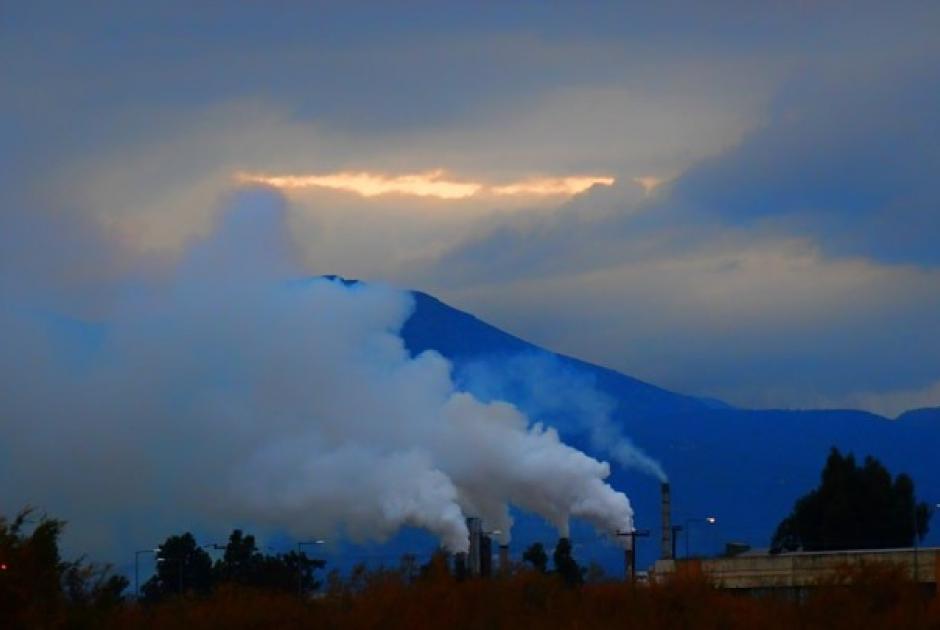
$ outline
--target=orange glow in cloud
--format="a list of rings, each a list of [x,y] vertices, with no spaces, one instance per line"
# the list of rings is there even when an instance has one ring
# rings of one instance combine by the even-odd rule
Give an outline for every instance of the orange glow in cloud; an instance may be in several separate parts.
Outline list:
[[[482,188],[479,183],[451,181],[443,178],[444,172],[439,169],[426,172],[394,176],[363,172],[341,172],[322,174],[272,176],[244,173],[237,175],[237,179],[242,182],[263,184],[282,189],[291,189],[321,187],[349,191],[368,197],[394,193],[445,199],[460,199],[472,196]]]
[[[530,179],[498,186],[488,186],[479,182],[446,179],[443,169],[400,175],[387,175],[378,173],[345,171],[332,173],[299,175],[269,175],[257,173],[236,173],[236,180],[243,183],[261,184],[287,190],[320,187],[352,192],[368,197],[390,194],[401,194],[450,200],[465,199],[483,193],[489,193],[497,195],[570,196],[580,193],[597,184],[609,186],[616,182],[613,177],[581,176]]]
[[[654,176],[644,176],[642,177],[637,177],[633,178],[633,182],[643,188],[644,192],[647,196],[651,195],[658,187],[667,181],[665,178],[661,178]]]
[[[561,195],[570,196],[583,192],[593,186],[598,185],[611,186],[616,180],[610,177],[575,176],[573,177],[551,178],[541,178],[525,180],[491,188],[492,193],[499,195]]]

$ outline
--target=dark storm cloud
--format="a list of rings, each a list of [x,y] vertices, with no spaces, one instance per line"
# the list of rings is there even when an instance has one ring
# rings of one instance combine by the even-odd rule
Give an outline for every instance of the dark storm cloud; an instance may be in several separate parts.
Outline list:
[[[785,87],[777,100],[775,118],[729,153],[707,160],[684,174],[675,187],[673,199],[730,223],[753,227],[764,223],[780,232],[812,235],[833,255],[859,255],[883,261],[931,265],[940,264],[940,212],[936,203],[940,195],[940,181],[934,176],[940,168],[940,120],[934,113],[940,110],[940,78],[934,53],[929,59],[897,60],[887,64],[857,67],[841,63],[825,69],[811,69],[807,75]]]
[[[909,389],[911,405],[933,400],[940,375],[936,337],[940,332],[939,213],[940,125],[940,80],[930,45],[918,55],[840,59],[810,68],[778,89],[769,118],[738,145],[698,163],[645,200],[627,186],[592,191],[553,212],[518,213],[447,253],[435,269],[441,289],[464,303],[484,303],[483,311],[519,332],[530,331],[542,342],[684,390],[724,396],[740,404],[780,406],[863,405],[892,414],[906,404],[890,391]],[[599,340],[578,343],[570,330]],[[880,405],[878,391],[891,400]],[[579,308],[581,317],[566,314]]]
[[[934,2],[885,3],[668,3],[645,9],[621,3],[525,5],[250,3],[225,5],[29,2],[0,9],[0,211],[27,218],[39,209],[94,219],[118,245],[94,248],[98,262],[67,265],[77,276],[56,280],[71,296],[137,264],[135,256],[173,257],[212,226],[212,210],[230,191],[236,170],[296,173],[357,169],[396,173],[442,168],[497,184],[534,175],[603,174],[617,177],[617,184],[554,206],[490,208],[323,195],[289,201],[288,222],[308,262],[318,270],[389,280],[436,292],[527,337],[677,388],[726,397],[740,404],[806,404],[857,400],[874,409],[886,395],[895,409],[906,400],[929,401],[940,381],[937,290],[938,54],[936,41],[940,12]],[[647,197],[631,180],[649,176],[672,180]],[[88,309],[111,298],[99,288]]]

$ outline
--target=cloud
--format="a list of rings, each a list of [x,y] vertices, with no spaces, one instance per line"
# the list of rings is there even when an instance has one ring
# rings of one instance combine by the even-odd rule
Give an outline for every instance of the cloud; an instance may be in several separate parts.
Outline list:
[[[421,173],[398,175],[387,175],[364,172],[345,172],[303,175],[268,175],[249,173],[237,173],[235,177],[238,182],[253,184],[262,184],[285,190],[315,187],[330,188],[353,192],[366,197],[371,197],[396,193],[424,197],[436,197],[442,199],[461,199],[475,195],[483,186],[475,182],[465,182],[443,179],[445,173],[441,168]]]
[[[581,193],[594,186],[610,186],[614,184],[616,178],[599,176],[570,176],[557,178],[534,178],[492,187],[493,194],[500,195],[558,195],[569,196]]]
[[[816,407],[824,396],[845,396],[860,387],[897,387],[939,374],[940,330],[940,272],[899,265],[885,265],[859,258],[830,260],[810,242],[763,238],[755,241],[745,232],[736,240],[727,235],[720,242],[671,240],[657,248],[636,251],[637,257],[622,256],[620,262],[580,266],[560,251],[561,264],[547,274],[501,277],[499,271],[459,286],[445,280],[437,291],[457,306],[472,304],[475,313],[550,349],[583,358],[686,393],[715,396],[744,407]],[[603,227],[598,225],[596,243],[604,252]],[[495,251],[513,251],[512,244],[492,245]],[[634,246],[631,240],[619,240],[626,250]]]
[[[871,391],[853,392],[839,399],[821,399],[818,403],[819,407],[847,408],[862,408],[893,418],[909,410],[931,407],[940,407],[940,379],[919,388],[907,388],[890,391]]]
[[[542,177],[499,185],[487,185],[480,182],[462,181],[445,179],[445,172],[442,168],[420,173],[393,175],[364,172],[345,172],[299,175],[271,175],[255,173],[236,173],[235,180],[240,183],[265,185],[284,190],[312,188],[329,188],[352,192],[367,197],[395,194],[411,195],[421,197],[433,197],[444,200],[466,199],[475,195],[488,193],[499,196],[521,195],[540,196],[573,196],[597,185],[610,186],[616,181],[613,177],[593,176]]]
[[[0,355],[0,492],[11,505],[35,504],[71,522],[69,539],[84,551],[122,553],[183,526],[219,536],[236,522],[288,533],[383,541],[405,526],[424,527],[452,551],[467,550],[466,515],[479,516],[507,542],[511,534],[510,505],[541,515],[566,536],[570,518],[584,518],[606,533],[632,527],[633,512],[628,497],[607,485],[609,466],[563,443],[554,429],[531,421],[512,405],[498,400],[482,401],[454,386],[449,362],[432,350],[411,358],[398,332],[413,308],[409,294],[382,284],[348,286],[340,281],[309,279],[291,240],[281,199],[267,190],[234,196],[205,238],[191,241],[176,264],[145,281],[130,276],[117,283],[114,298],[93,322],[76,317],[71,299],[52,309],[41,301],[51,289],[42,277],[21,278],[14,270],[62,253],[29,246],[77,239],[62,260],[97,255],[82,231],[60,233],[54,216],[26,231],[0,231],[9,266],[0,267],[0,286],[15,288],[0,297],[0,328],[16,336]]]
[[[94,14],[64,4],[53,12],[22,3],[0,26],[0,59],[17,59],[0,74],[1,188],[6,212],[54,208],[104,225],[124,246],[115,266],[125,268],[127,250],[173,262],[191,241],[208,235],[220,203],[233,191],[232,173],[415,175],[447,166],[446,182],[482,185],[476,194],[456,200],[391,193],[369,197],[324,187],[290,190],[286,219],[306,264],[345,275],[390,280],[432,291],[521,335],[655,380],[663,386],[722,396],[743,404],[801,405],[863,391],[918,390],[940,375],[930,342],[936,329],[937,154],[936,5],[913,3],[891,13],[876,5],[792,4],[770,12],[733,7],[525,9],[506,4],[475,12],[440,6],[416,21],[401,11],[383,10],[381,20],[363,20],[356,10],[295,7],[278,13],[255,7],[179,12],[172,3],[142,10],[114,6]],[[603,174],[617,181],[573,195],[495,195],[492,189],[545,175]],[[92,303],[111,300],[101,288]],[[107,274],[106,263],[88,273]]]
[[[883,261],[932,265],[940,264],[936,242],[940,235],[940,216],[933,209],[940,187],[932,174],[940,165],[940,143],[936,143],[937,129],[930,112],[940,109],[940,82],[934,69],[940,47],[935,46],[913,58],[879,59],[863,66],[844,58],[819,65],[784,87],[775,102],[776,115],[732,151],[702,161],[675,182],[674,200],[727,223],[813,237],[832,255],[864,256]]]

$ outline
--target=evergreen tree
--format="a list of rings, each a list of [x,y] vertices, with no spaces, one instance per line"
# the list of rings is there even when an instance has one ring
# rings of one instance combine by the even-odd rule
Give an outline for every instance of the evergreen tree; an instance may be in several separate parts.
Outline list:
[[[269,555],[260,553],[257,548],[254,535],[245,535],[241,530],[235,529],[230,536],[222,560],[217,562],[213,570],[215,581],[222,582],[232,582],[247,586],[269,589],[296,592],[298,588],[305,592],[319,588],[320,582],[315,579],[314,571],[323,568],[325,564],[324,560],[310,558],[294,551],[284,554]]]
[[[93,627],[98,615],[103,614],[121,602],[129,581],[123,576],[113,574],[110,566],[87,563],[82,559],[70,562],[61,560],[58,542],[65,526],[63,521],[45,516],[33,519],[31,509],[25,509],[11,520],[0,515],[0,627],[52,627],[69,626],[64,620],[68,617],[75,627]],[[84,619],[84,625],[78,622],[79,618]]]
[[[214,570],[216,580],[223,582],[232,582],[247,585],[257,582],[257,575],[264,559],[262,555],[257,549],[254,535],[245,535],[240,529],[236,529],[231,534],[227,543],[222,560],[216,563]]]
[[[529,546],[524,552],[522,557],[523,561],[529,563],[538,571],[542,573],[547,572],[548,557],[543,545],[539,541]]]
[[[152,601],[161,599],[169,595],[191,593],[205,594],[210,591],[212,584],[212,564],[210,556],[198,546],[192,534],[188,532],[182,535],[171,536],[158,548],[156,573],[142,588],[145,597]]]
[[[858,466],[852,454],[842,455],[836,448],[832,448],[822,473],[820,485],[797,501],[791,513],[778,526],[771,543],[772,552],[803,550],[809,551],[851,549],[906,547],[927,534],[930,511],[925,503],[916,503],[913,482],[909,476],[903,473],[894,478],[880,462],[869,456],[862,466]]]
[[[582,583],[583,577],[579,566],[572,554],[572,546],[569,538],[561,537],[558,542],[553,553],[553,559],[555,570],[568,586],[576,586]]]

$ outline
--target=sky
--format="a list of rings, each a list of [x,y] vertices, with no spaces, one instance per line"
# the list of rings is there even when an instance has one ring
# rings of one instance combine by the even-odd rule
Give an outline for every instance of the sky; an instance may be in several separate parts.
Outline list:
[[[24,216],[95,234],[62,264],[58,242],[0,259],[23,276],[51,278],[50,309],[69,294],[70,316],[93,320],[107,309],[108,292],[97,288],[172,264],[192,241],[206,236],[234,192],[262,186],[282,196],[291,237],[311,274],[335,274],[423,290],[536,344],[619,370],[673,390],[751,407],[859,407],[892,416],[909,408],[940,405],[940,170],[940,10],[935,3],[793,2],[537,3],[380,3],[4,2],[0,4],[0,209],[8,231]]]

